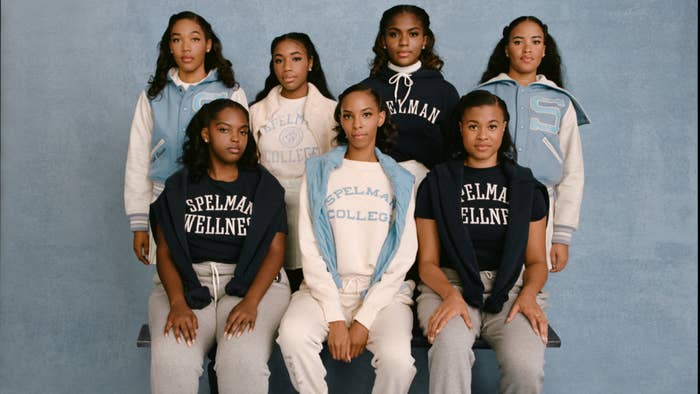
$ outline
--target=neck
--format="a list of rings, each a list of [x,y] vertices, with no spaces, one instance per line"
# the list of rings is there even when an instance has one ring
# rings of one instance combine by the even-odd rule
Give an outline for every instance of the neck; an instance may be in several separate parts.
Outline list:
[[[203,65],[192,72],[188,72],[181,70],[183,69],[178,69],[178,76],[181,81],[187,83],[195,83],[200,81],[204,79],[207,74],[205,70]]]
[[[523,74],[515,71],[511,69],[508,73],[508,76],[517,82],[520,86],[527,86],[532,83],[536,81],[536,72]]]
[[[487,159],[478,160],[474,158],[468,156],[464,161],[464,166],[472,168],[488,168],[497,166],[498,162],[496,157]]]
[[[213,179],[218,181],[229,182],[235,181],[238,177],[239,171],[238,167],[236,163],[228,164],[214,162],[210,161],[210,165],[208,171],[208,175]]]
[[[349,160],[369,162],[377,162],[378,160],[374,150],[374,145],[359,149],[349,145],[346,153],[345,158]]]
[[[292,91],[288,90],[283,87],[281,91],[281,96],[288,99],[297,99],[305,97],[308,95],[308,83],[304,83],[296,89]]]

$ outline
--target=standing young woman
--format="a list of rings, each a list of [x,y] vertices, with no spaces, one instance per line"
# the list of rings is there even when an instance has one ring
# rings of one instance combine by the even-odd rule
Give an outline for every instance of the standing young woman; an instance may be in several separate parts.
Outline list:
[[[385,101],[392,118],[398,128],[398,141],[390,156],[414,174],[417,184],[421,181],[429,169],[435,164],[445,160],[444,144],[449,116],[459,96],[454,86],[445,80],[440,71],[444,63],[434,51],[435,36],[431,29],[429,16],[424,9],[411,5],[397,5],[385,11],[382,16],[373,49],[376,56],[371,67],[370,77],[362,82],[376,90]]]
[[[139,97],[132,123],[126,164],[124,194],[125,208],[133,235],[133,249],[137,258],[144,264],[154,263],[156,249],[151,247],[153,240],[149,237],[148,218],[149,204],[156,199],[162,190],[165,180],[179,168],[186,128],[194,114],[206,103],[218,98],[229,98],[240,103],[247,108],[245,93],[236,82],[230,61],[223,57],[221,42],[205,19],[194,13],[185,11],[171,16],[159,44],[159,54],[154,75],[149,82],[149,87]]]
[[[429,351],[430,393],[471,393],[471,371],[475,358],[472,346],[477,337],[485,339],[495,351],[501,374],[499,389],[500,393],[540,393],[544,377],[544,353],[547,341],[548,327],[541,290],[548,278],[545,254],[545,233],[548,198],[546,188],[535,179],[529,169],[516,165],[513,159],[515,152],[508,130],[509,117],[505,103],[498,97],[486,91],[476,90],[461,98],[453,115],[454,129],[452,141],[457,159],[435,166],[420,186],[416,206],[416,217],[419,246],[420,295],[417,300],[420,324],[432,346]]]
[[[272,41],[271,48],[270,73],[265,82],[265,88],[256,96],[256,102],[251,107],[251,122],[252,130],[260,151],[261,162],[280,182],[285,189],[285,199],[288,216],[288,232],[285,267],[290,280],[292,291],[297,290],[302,279],[301,258],[297,240],[297,225],[299,190],[306,160],[329,151],[336,134],[334,128],[336,124],[333,114],[336,104],[327,86],[320,58],[308,34],[292,32],[277,37]]]
[[[304,281],[294,296],[280,326],[278,341],[294,388],[302,393],[326,393],[328,389],[324,379],[325,371],[319,354],[326,339],[333,359],[349,362],[368,348],[374,355],[372,363],[376,372],[373,393],[407,393],[416,371],[410,345],[413,317],[411,309],[414,284],[404,278],[415,257],[417,244],[413,214],[414,207],[413,176],[386,154],[391,146],[395,131],[379,95],[367,86],[359,84],[350,87],[341,94],[334,116],[338,124],[338,147],[325,155],[309,159],[300,193],[299,235]]]
[[[151,206],[150,220],[157,236],[158,276],[149,301],[149,322],[152,337],[151,360],[151,384],[153,393],[197,393],[204,355],[216,344],[216,367],[219,391],[225,393],[235,392],[267,393],[269,372],[267,364],[279,322],[289,302],[290,291],[286,275],[282,269],[286,226],[283,190],[276,179],[258,164],[255,140],[249,137],[248,113],[242,105],[228,99],[217,99],[203,106],[189,124],[183,151],[184,167],[166,180],[164,191]]]
[[[518,163],[531,169],[537,179],[548,187],[551,203],[547,231],[547,259],[551,272],[562,271],[568,263],[569,247],[573,233],[578,228],[584,183],[584,166],[582,149],[578,126],[590,123],[587,116],[572,95],[563,88],[561,59],[554,38],[549,34],[547,26],[534,16],[520,16],[504,28],[503,33],[490,58],[487,69],[482,75],[480,89],[489,91],[499,96],[506,102],[512,113],[511,129],[518,152]]]

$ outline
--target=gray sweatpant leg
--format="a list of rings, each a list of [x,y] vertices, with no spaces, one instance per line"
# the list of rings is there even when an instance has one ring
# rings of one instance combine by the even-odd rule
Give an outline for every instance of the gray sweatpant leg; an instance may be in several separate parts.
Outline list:
[[[157,282],[149,300],[149,322],[152,340],[151,353],[151,385],[153,393],[197,393],[199,380],[203,370],[202,365],[206,354],[213,344],[217,342],[216,366],[218,385],[220,393],[267,393],[270,372],[267,365],[279,323],[290,300],[290,289],[284,270],[280,271],[281,281],[272,283],[259,305],[254,330],[228,340],[224,337],[223,332],[228,314],[243,298],[226,295],[224,289],[230,279],[235,266],[215,263],[219,274],[219,282],[217,287],[217,302],[212,301],[208,306],[200,310],[193,310],[198,320],[197,338],[192,347],[187,347],[183,340],[177,345],[172,332],[167,337],[163,335],[163,329],[170,309],[167,296],[161,284]],[[214,295],[210,263],[194,264],[200,283],[210,289],[210,294]]]
[[[429,366],[430,374],[429,385],[431,394],[444,393],[471,393],[471,369],[475,360],[474,353],[471,348],[475,339],[480,337],[487,341],[495,351],[500,369],[499,393],[541,393],[544,377],[544,352],[546,347],[534,332],[527,318],[519,313],[509,324],[504,323],[522,285],[520,278],[509,294],[509,299],[498,314],[490,314],[469,306],[469,313],[474,329],[469,330],[462,318],[458,316],[450,320],[437,337],[429,352]],[[425,285],[419,285],[421,294],[418,298],[418,316],[421,327],[425,332],[430,317],[443,301],[440,297]],[[495,276],[495,272],[482,272],[481,278],[486,290],[485,297],[489,295]],[[461,284],[455,270],[443,269],[451,283],[461,292]],[[546,305],[546,293],[539,294],[537,300],[543,309]]]

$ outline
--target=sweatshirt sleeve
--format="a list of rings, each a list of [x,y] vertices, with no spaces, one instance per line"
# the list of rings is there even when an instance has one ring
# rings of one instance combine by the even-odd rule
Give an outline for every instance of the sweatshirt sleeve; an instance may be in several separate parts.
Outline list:
[[[125,172],[124,195],[125,210],[130,222],[131,231],[147,231],[149,207],[153,194],[151,181],[148,176],[150,165],[150,150],[153,125],[153,119],[151,107],[144,90],[138,99],[131,127]]]
[[[399,248],[379,281],[372,286],[366,294],[362,305],[359,309],[354,318],[366,328],[370,329],[379,311],[391,303],[399,291],[404,282],[406,274],[415,261],[418,247],[416,228],[414,217],[415,201],[415,194],[413,192],[406,215],[404,228],[401,236]]]
[[[340,320],[344,321],[345,319],[341,308],[339,292],[322,256],[320,254],[313,230],[308,202],[306,174],[304,175],[300,190],[298,229],[298,240],[302,258],[302,267],[304,279],[304,283],[308,286],[312,296],[320,305],[323,311],[327,323]]]
[[[578,229],[580,209],[582,201],[584,185],[584,165],[581,140],[574,107],[571,102],[563,118],[559,136],[560,140],[560,145],[564,159],[563,164],[563,177],[555,189],[556,193],[554,204],[553,234],[552,243],[570,244],[574,230]]]
[[[238,86],[240,87],[234,91],[230,99],[237,102],[246,108],[246,110],[249,110],[247,99],[244,91],[242,87]]]

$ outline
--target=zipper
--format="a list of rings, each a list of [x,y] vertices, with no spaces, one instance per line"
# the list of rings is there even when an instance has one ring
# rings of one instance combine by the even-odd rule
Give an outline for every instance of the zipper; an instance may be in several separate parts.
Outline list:
[[[544,138],[543,136],[542,141],[552,154],[559,163],[559,164],[563,164],[563,160],[549,140],[545,137]]]

